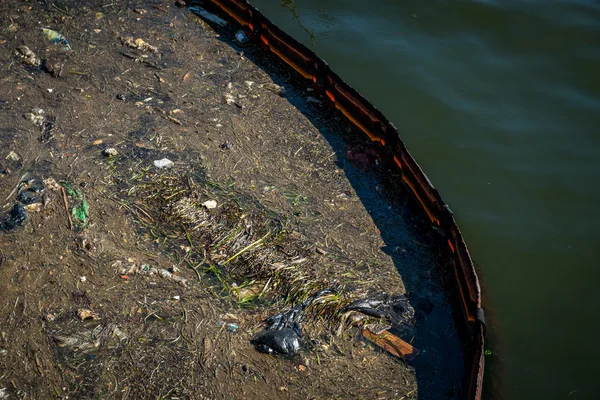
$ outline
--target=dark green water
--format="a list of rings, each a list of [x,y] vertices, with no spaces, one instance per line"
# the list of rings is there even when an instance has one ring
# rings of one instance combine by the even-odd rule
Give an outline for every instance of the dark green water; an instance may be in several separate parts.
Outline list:
[[[475,1],[311,0],[252,0],[270,19],[325,58],[335,71],[373,102],[398,126],[408,147],[454,211],[474,257],[480,267],[490,328],[494,331],[490,345],[493,353],[485,361],[494,367],[487,373],[485,398],[528,399],[600,399],[600,297],[597,293],[600,275],[600,233],[598,229],[600,200],[600,1],[568,0]]]

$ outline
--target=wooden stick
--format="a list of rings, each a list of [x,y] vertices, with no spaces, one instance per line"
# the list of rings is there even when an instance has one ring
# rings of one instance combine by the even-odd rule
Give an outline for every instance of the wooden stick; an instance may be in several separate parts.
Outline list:
[[[63,199],[69,223],[69,229],[71,230],[75,229],[74,228],[71,216],[69,210],[68,205],[66,192],[64,187],[60,188],[62,189]]]
[[[365,325],[363,328],[363,336],[395,356],[409,360],[419,354],[419,351],[409,344],[385,329],[380,331],[373,329],[372,325]]]

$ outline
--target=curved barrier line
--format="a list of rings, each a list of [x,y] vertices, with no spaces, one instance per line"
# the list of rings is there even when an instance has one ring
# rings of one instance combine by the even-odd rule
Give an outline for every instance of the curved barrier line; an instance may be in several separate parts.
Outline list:
[[[390,151],[392,158],[402,174],[402,180],[418,202],[429,219],[438,227],[454,257],[453,262],[455,275],[463,312],[471,340],[467,349],[467,400],[477,400],[481,399],[484,367],[485,318],[481,304],[481,290],[477,274],[465,241],[448,206],[444,203],[440,195],[405,146],[396,127],[375,107],[329,68],[328,64],[308,48],[291,37],[276,26],[245,0],[206,0],[207,7],[210,3],[248,30],[251,37],[267,48],[306,79],[312,81],[325,97],[351,122],[371,139]]]

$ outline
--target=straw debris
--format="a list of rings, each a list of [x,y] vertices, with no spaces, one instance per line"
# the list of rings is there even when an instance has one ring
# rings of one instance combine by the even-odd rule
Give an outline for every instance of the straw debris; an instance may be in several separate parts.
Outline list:
[[[189,176],[166,173],[143,178],[135,184],[136,204],[144,203],[143,207],[150,212],[150,216],[159,223],[161,227],[180,232],[189,245],[188,261],[196,273],[203,272],[216,278],[224,292],[237,302],[239,306],[250,307],[267,298],[283,307],[290,307],[301,303],[316,293],[324,293],[305,306],[303,318],[320,330],[327,329],[341,334],[348,319],[343,316],[343,307],[367,293],[369,288],[352,281],[352,290],[348,289],[350,281],[339,280],[344,278],[329,275],[319,266],[313,245],[298,237],[287,225],[285,218],[266,209],[256,200],[202,177],[195,183]],[[120,267],[119,273],[124,275],[139,274],[160,274],[160,270],[147,266]]]

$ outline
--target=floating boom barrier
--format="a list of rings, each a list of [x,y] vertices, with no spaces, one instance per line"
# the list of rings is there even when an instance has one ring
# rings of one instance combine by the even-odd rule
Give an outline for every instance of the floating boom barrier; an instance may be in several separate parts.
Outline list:
[[[465,361],[465,390],[468,400],[481,400],[484,368],[484,342],[486,331],[484,312],[482,308],[481,290],[475,267],[463,237],[458,227],[452,212],[408,150],[400,138],[398,129],[373,105],[328,67],[330,66],[312,51],[276,26],[246,0],[206,0],[204,4],[219,11],[248,31],[251,37],[277,56],[306,79],[311,81],[321,94],[347,118],[373,141],[378,143],[391,153],[404,183],[415,198],[431,222],[441,234],[445,243],[453,255],[453,264],[461,307],[465,322],[462,326],[467,338]]]

